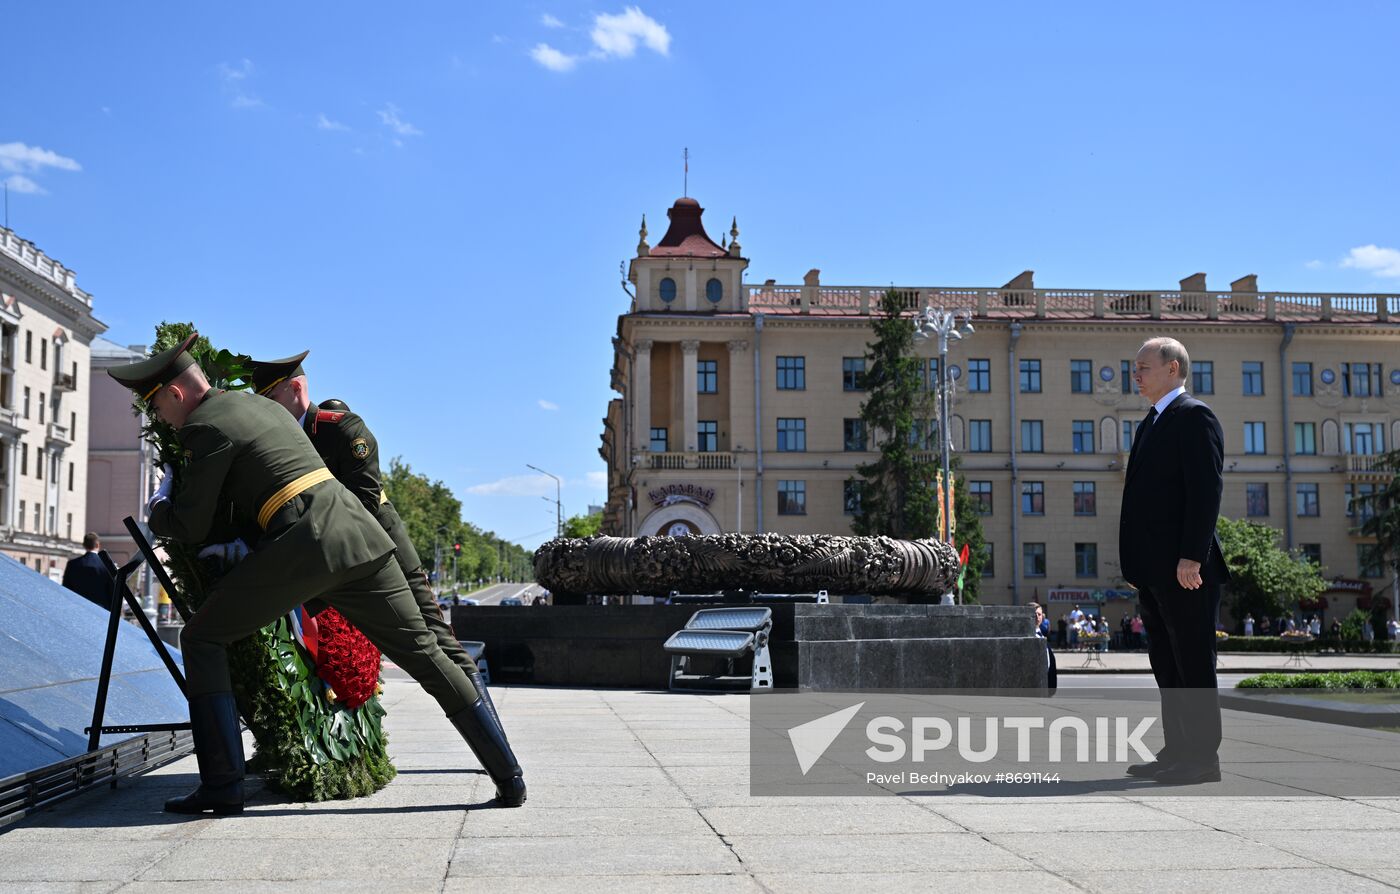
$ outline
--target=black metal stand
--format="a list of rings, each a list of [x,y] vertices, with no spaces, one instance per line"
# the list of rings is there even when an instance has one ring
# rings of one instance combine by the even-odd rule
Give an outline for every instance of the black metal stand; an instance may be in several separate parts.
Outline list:
[[[182,693],[187,694],[185,678],[127,584],[128,576],[146,562],[169,593],[173,586],[150,545],[133,519],[127,516],[124,523],[142,554],[118,568],[104,549],[99,554],[108,571],[114,576],[110,605],[110,613],[91,726],[84,731],[89,734],[88,749],[90,753],[98,750],[100,736],[105,733],[141,733],[191,729],[189,723],[132,724],[104,727],[103,722],[123,602],[128,605]]]

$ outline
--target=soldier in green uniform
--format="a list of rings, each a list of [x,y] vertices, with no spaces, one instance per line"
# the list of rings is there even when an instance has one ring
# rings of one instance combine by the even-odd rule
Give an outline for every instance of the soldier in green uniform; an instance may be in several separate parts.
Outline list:
[[[197,336],[141,362],[107,370],[114,379],[133,390],[155,414],[175,428],[187,459],[177,486],[170,468],[149,503],[149,524],[154,533],[194,545],[242,537],[252,552],[210,588],[205,601],[181,632],[192,728],[201,783],[191,795],[166,802],[166,810],[182,813],[238,813],[243,809],[244,758],[227,659],[227,646],[276,620],[302,602],[317,598],[337,608],[383,652],[434,697],[480,759],[496,785],[499,803],[518,807],[527,797],[522,773],[485,702],[460,667],[444,654],[425,623],[393,555],[393,542],[363,505],[331,474],[287,412],[249,393],[214,391],[188,351]]]
[[[280,360],[250,362],[254,392],[282,405],[297,419],[328,468],[376,518],[395,544],[395,557],[412,590],[425,624],[434,634],[442,651],[464,670],[499,724],[499,718],[477,665],[461,645],[435,597],[405,524],[383,490],[377,440],[364,421],[340,400],[328,400],[319,405],[311,401],[303,362],[309,350]]]

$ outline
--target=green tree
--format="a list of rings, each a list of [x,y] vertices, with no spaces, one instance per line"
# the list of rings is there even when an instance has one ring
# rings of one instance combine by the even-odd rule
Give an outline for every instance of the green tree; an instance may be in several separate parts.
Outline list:
[[[1376,539],[1369,549],[1369,560],[1394,575],[1400,573],[1400,448],[1376,458],[1375,469],[1390,473],[1390,480],[1374,495],[1360,499],[1358,509],[1364,513],[1365,519],[1361,526],[1362,534]],[[1389,601],[1379,591],[1373,599],[1372,624],[1378,640],[1388,638],[1386,621],[1390,613]]]
[[[861,418],[868,434],[878,439],[879,460],[857,467],[860,499],[851,526],[858,535],[918,539],[934,537],[939,513],[935,480],[942,463],[937,439],[945,435],[940,427],[929,428],[928,419],[934,415],[932,391],[924,389],[921,360],[914,351],[915,322],[904,314],[904,297],[891,289],[881,298],[880,312],[872,321],[875,341],[867,345],[865,386],[869,396],[861,407]],[[985,562],[985,544],[980,519],[964,478],[958,476],[958,457],[949,458],[956,481],[953,509],[956,526],[954,545],[959,552],[967,544],[970,553],[962,594],[963,601],[976,602],[980,599],[981,570]]]
[[[1291,553],[1279,547],[1281,532],[1266,525],[1220,517],[1217,529],[1223,557],[1230,569],[1231,580],[1228,586],[1230,611],[1237,619],[1251,613],[1256,617],[1275,617],[1294,610],[1300,599],[1311,599],[1321,594],[1326,586],[1321,576],[1321,569],[1296,551]]]
[[[601,528],[602,520],[602,513],[596,513],[589,515],[578,515],[572,516],[565,521],[563,536],[571,538],[585,538],[598,534]]]

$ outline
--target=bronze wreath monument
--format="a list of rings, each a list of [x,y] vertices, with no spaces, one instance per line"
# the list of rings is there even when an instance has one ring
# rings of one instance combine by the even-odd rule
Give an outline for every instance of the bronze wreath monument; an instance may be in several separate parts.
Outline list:
[[[951,589],[960,566],[953,548],[939,541],[827,535],[786,535],[767,533],[633,538],[598,536],[585,539],[558,538],[542,545],[535,554],[536,581],[558,596],[580,594],[637,594],[702,593],[726,590],[740,590],[797,593],[825,590],[831,594],[903,595],[911,601],[928,601]]]

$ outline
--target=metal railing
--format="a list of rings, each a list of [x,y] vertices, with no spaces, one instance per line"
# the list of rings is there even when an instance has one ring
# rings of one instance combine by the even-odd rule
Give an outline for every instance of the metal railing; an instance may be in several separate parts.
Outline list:
[[[693,452],[662,452],[646,454],[645,464],[651,469],[672,470],[697,469],[704,470],[724,470],[733,468],[733,454],[728,452],[697,451]]]

